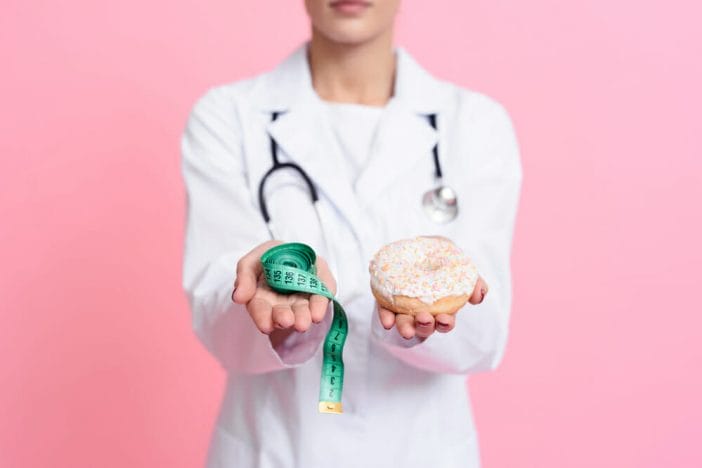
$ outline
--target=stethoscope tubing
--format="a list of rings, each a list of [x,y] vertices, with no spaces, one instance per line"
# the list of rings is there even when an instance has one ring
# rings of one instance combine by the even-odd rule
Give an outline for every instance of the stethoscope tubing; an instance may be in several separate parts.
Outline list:
[[[269,223],[271,218],[265,200],[264,189],[265,183],[271,175],[280,169],[291,169],[297,172],[304,180],[308,188],[312,202],[315,203],[319,200],[318,193],[315,185],[304,169],[297,164],[289,162],[281,163],[278,158],[278,145],[274,138],[270,135],[272,165],[264,175],[259,183],[258,192],[258,198],[260,210],[265,223]],[[438,142],[432,148],[434,168],[434,173],[439,185],[441,184],[443,177],[438,150]],[[436,114],[428,114],[428,118],[431,125],[435,130],[437,129]],[[272,121],[275,121],[278,116],[278,112],[272,112]]]
[[[270,137],[270,148],[272,161],[272,165],[266,172],[259,183],[258,190],[258,198],[260,210],[271,238],[275,238],[271,225],[271,218],[265,198],[264,190],[266,181],[278,170],[283,169],[293,170],[298,173],[303,179],[308,188],[308,191],[319,223],[322,230],[322,234],[327,250],[330,254],[328,241],[326,235],[318,208],[319,195],[316,187],[311,178],[302,167],[295,163],[289,162],[280,162],[278,156],[278,145],[272,135]],[[437,190],[443,186],[442,182],[443,176],[438,149],[438,141],[432,149],[432,157],[434,165],[434,173],[437,184]],[[430,125],[437,131],[437,121],[436,114],[432,113],[427,115]],[[272,121],[276,120],[279,114],[278,112],[272,112]],[[455,217],[455,207],[453,216]]]
[[[441,183],[442,179],[442,171],[438,153],[438,142],[434,146],[432,150],[433,154],[433,158],[435,169],[435,176],[437,180]],[[432,113],[433,114],[428,114],[428,118],[431,126],[437,131],[436,114]]]

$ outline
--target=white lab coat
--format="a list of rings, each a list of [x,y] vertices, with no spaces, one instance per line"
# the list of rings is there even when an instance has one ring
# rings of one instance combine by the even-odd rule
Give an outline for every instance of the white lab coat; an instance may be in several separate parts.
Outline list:
[[[432,77],[401,46],[395,49],[398,61],[394,93],[380,122],[377,141],[367,166],[353,185],[340,170],[343,157],[328,123],[320,117],[321,102],[311,84],[304,42],[272,71],[209,89],[195,102],[182,137],[182,167],[188,198],[183,284],[190,300],[194,332],[227,371],[227,385],[207,457],[209,467],[281,468],[286,467],[478,467],[478,446],[466,384],[467,374],[493,369],[501,361],[507,337],[511,303],[510,251],[522,177],[518,146],[512,122],[504,107],[490,96]],[[280,346],[273,348],[268,336],[257,330],[244,307],[230,302],[237,259],[270,237],[259,210],[257,193],[260,180],[271,165],[269,134],[278,142],[280,160],[296,162],[308,173],[320,191],[319,214],[332,252],[327,250],[308,193],[299,176],[279,170],[266,191],[275,236],[281,240],[306,242],[331,263],[338,285],[338,297],[349,318],[349,333],[343,355],[345,371],[341,416],[317,412],[322,359],[322,342],[331,322],[332,311],[305,333],[294,333]],[[420,234],[441,235],[451,238],[471,256],[491,289],[481,305],[466,305],[458,314],[454,331],[406,340],[394,328],[386,330],[380,325],[369,285],[368,262],[375,251],[387,242]],[[435,186],[432,147],[438,142],[445,182],[459,194],[459,217],[446,225],[433,224],[421,209],[421,194]],[[438,133],[429,124],[426,113],[437,113]],[[271,123],[271,111],[283,112]]]

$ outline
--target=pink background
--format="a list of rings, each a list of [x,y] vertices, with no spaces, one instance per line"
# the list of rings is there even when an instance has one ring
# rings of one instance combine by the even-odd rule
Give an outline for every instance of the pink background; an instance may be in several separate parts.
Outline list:
[[[474,377],[472,387],[485,467],[701,467],[702,365],[700,300],[702,167],[701,136],[702,37],[694,30],[702,12],[697,2],[632,1],[404,1],[397,40],[437,75],[491,95],[505,104],[514,119],[522,151],[525,178],[514,247],[514,301],[512,334],[505,360],[497,372]],[[208,86],[242,78],[272,67],[308,34],[302,0],[213,1],[29,2],[9,0],[0,16],[0,260],[0,467],[201,467],[222,391],[223,373],[195,339],[180,282],[185,194],[179,172],[179,139],[189,108]]]

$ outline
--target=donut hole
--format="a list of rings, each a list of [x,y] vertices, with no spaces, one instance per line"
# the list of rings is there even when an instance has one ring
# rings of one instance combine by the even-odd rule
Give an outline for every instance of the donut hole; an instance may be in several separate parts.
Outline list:
[[[420,261],[417,265],[418,268],[424,271],[436,271],[441,269],[445,267],[446,263],[445,258],[431,256],[427,256]]]

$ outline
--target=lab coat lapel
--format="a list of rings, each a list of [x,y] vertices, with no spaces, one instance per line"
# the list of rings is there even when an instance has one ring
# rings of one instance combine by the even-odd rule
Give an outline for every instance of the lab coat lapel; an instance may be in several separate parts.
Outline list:
[[[299,165],[309,176],[322,194],[326,195],[335,207],[349,222],[354,229],[358,229],[362,224],[361,213],[352,188],[347,178],[340,174],[338,146],[334,140],[332,131],[319,106],[311,103],[306,106],[300,106],[280,116],[268,124],[267,130],[291,161]]]
[[[322,194],[326,196],[345,219],[359,239],[364,228],[362,214],[351,185],[347,178],[339,176],[340,169],[338,162],[342,156],[331,127],[324,113],[323,102],[313,89],[307,56],[308,41],[299,46],[280,64],[268,75],[264,86],[259,89],[258,99],[262,109],[268,112],[276,111],[281,113],[276,120],[268,122],[266,130],[282,151],[281,162],[288,160],[297,164],[307,173]]]
[[[451,87],[430,75],[403,47],[396,47],[396,70],[393,96],[389,102],[379,123],[374,150],[365,169],[361,174],[355,188],[362,198],[364,207],[374,203],[384,190],[392,186],[397,180],[415,167],[419,159],[426,159],[426,173],[431,174],[434,170],[432,155],[432,148],[440,141],[439,134],[430,124],[427,115],[437,114],[437,121],[441,123],[442,118],[441,114],[446,108],[451,97],[450,93]]]
[[[430,125],[428,120],[410,109],[401,101],[393,99],[388,104],[379,124],[373,152],[370,157],[368,164],[361,173],[356,184],[356,189],[363,201],[364,206],[373,203],[384,190],[389,187],[416,165],[418,159],[422,158],[426,159],[426,171],[433,171],[432,156],[431,150],[437,141],[437,133]]]

